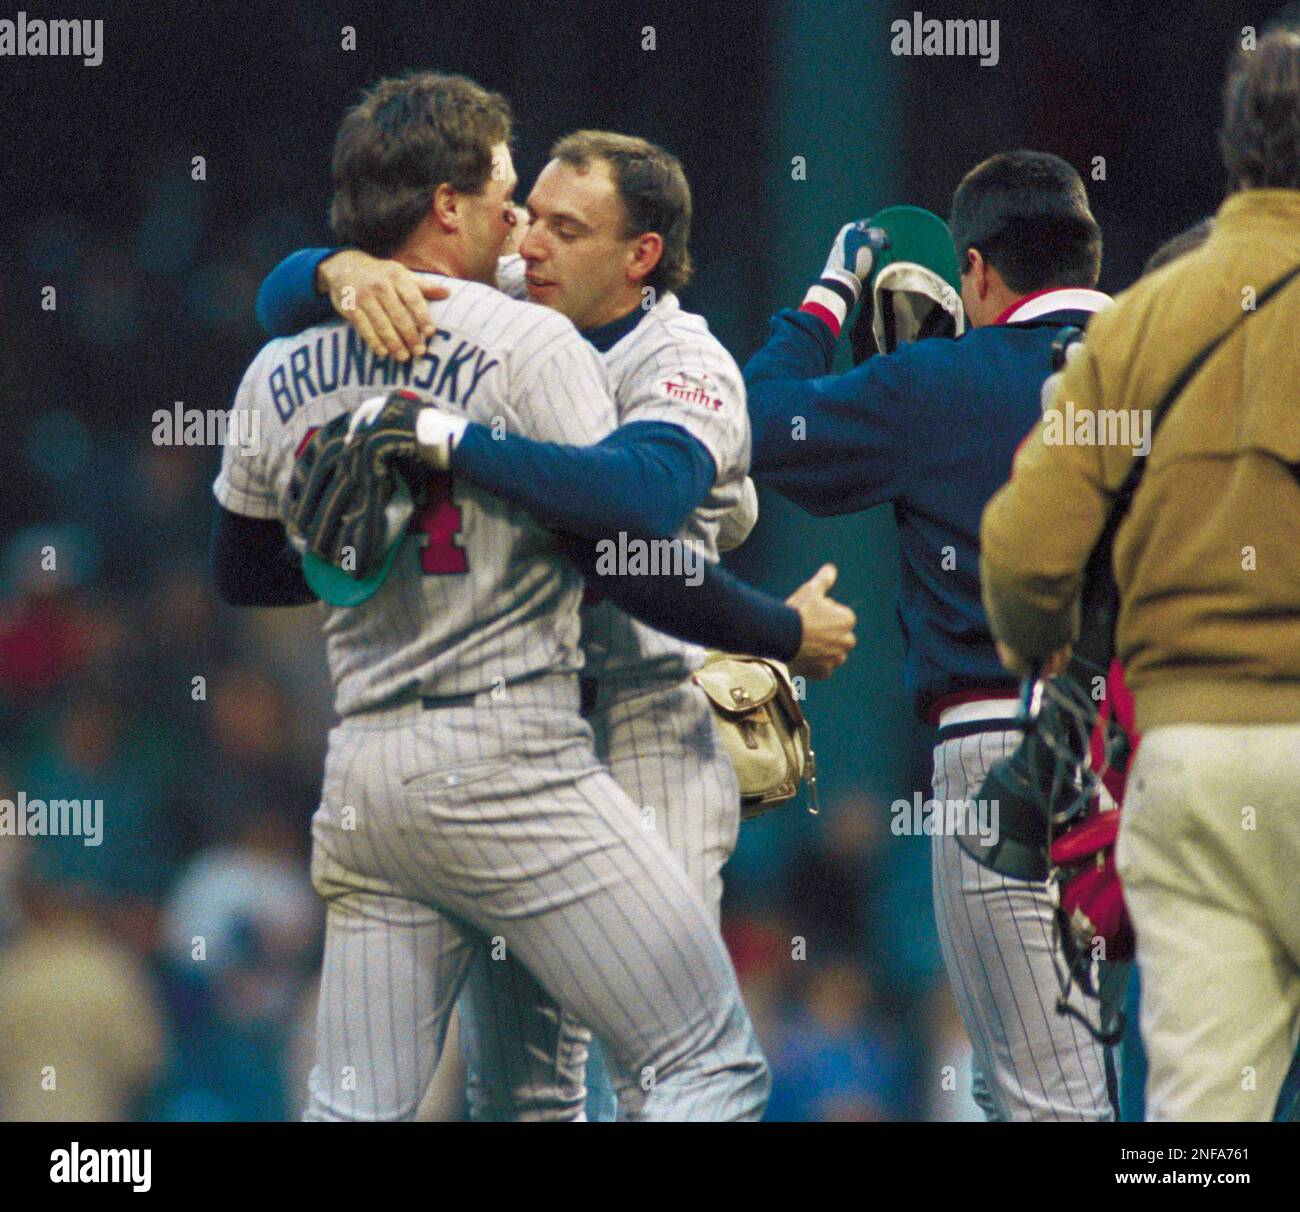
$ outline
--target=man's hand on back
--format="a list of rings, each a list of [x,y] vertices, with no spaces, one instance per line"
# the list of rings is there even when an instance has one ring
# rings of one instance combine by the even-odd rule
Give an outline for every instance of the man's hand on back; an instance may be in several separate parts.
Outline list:
[[[427,301],[447,298],[451,292],[444,286],[421,278],[397,261],[379,259],[359,250],[345,249],[323,260],[317,270],[317,289],[328,294],[336,312],[354,328],[377,357],[395,357],[399,362],[424,355],[426,342],[437,330],[428,316]]]

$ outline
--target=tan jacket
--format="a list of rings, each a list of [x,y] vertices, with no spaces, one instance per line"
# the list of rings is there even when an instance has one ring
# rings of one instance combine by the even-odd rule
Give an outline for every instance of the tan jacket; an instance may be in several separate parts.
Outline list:
[[[1258,723],[1300,721],[1300,284],[1297,278],[1255,314],[1218,350],[1177,400],[1154,441],[1144,477],[1115,541],[1114,567],[1121,598],[1117,643],[1142,729],[1172,723]],[[984,510],[981,536],[983,597],[995,635],[1028,657],[1043,657],[1074,637],[1081,573],[1144,434],[1150,436],[1150,411],[1183,368],[1275,281],[1300,262],[1300,191],[1269,189],[1234,193],[1221,207],[1216,228],[1205,246],[1141,280],[1091,322],[1081,355],[1066,370],[1050,408],[1025,442],[1007,483]]]

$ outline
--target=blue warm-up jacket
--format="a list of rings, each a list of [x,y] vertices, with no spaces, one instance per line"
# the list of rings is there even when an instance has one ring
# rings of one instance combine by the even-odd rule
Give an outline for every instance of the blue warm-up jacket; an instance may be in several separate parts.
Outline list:
[[[817,516],[841,515],[888,502],[893,508],[900,535],[901,583],[898,616],[905,643],[905,682],[919,717],[934,723],[938,708],[964,692],[1015,690],[1016,684],[998,660],[980,595],[978,534],[983,507],[1009,476],[1015,451],[1041,414],[1041,387],[1051,371],[1051,344],[1065,325],[1085,326],[1092,311],[1063,309],[1026,321],[972,329],[958,339],[932,338],[906,346],[893,355],[872,357],[845,374],[831,374],[836,338],[826,323],[808,312],[784,310],[772,318],[770,338],[743,368],[753,430],[752,477]],[[1105,297],[1086,291],[1099,304]]]

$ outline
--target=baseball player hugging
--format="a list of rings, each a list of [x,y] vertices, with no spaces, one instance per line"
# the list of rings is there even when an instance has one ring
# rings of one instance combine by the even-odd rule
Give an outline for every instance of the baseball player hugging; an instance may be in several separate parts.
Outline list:
[[[531,299],[565,315],[603,358],[618,413],[618,428],[600,443],[586,448],[548,444],[516,432],[489,435],[482,426],[445,418],[450,469],[549,523],[597,541],[608,553],[672,544],[682,566],[715,565],[721,547],[741,543],[756,520],[756,494],[748,479],[749,427],[740,370],[701,317],[682,310],[675,292],[689,278],[690,191],[678,160],[646,140],[608,132],[580,131],[560,139],[527,199],[527,229],[518,242],[519,255],[501,260],[496,283],[507,294]],[[589,601],[583,613],[584,710],[595,732],[597,754],[640,810],[643,827],[662,838],[717,923],[722,889],[721,870],[735,846],[740,816],[738,784],[703,692],[691,680],[704,651],[635,620],[612,601]],[[477,1118],[572,1118],[583,1109],[590,1027],[533,998],[535,991],[513,966],[479,959],[470,978],[488,989],[460,1007],[468,1060],[471,1113]],[[330,312],[318,285],[334,300],[351,296],[382,305],[341,312],[374,346],[380,321],[389,325],[386,349],[401,335],[408,353],[419,357],[425,349],[420,283],[401,266],[352,249],[296,252],[272,272],[259,297],[259,314],[271,331],[287,331]],[[590,1118],[612,1118],[614,1101],[594,1047],[586,1106]],[[852,643],[852,612],[835,604],[833,630],[844,629],[824,674],[842,661]],[[834,581],[833,569],[825,568],[806,586],[820,599]],[[819,627],[804,613],[804,648]]]
[[[411,505],[414,542],[398,540],[349,607],[325,605],[324,628],[340,723],[330,735],[321,805],[313,821],[312,880],[328,906],[317,1043],[307,1119],[410,1119],[436,1067],[451,1008],[467,984],[476,1019],[519,1013],[518,1046],[529,1048],[538,1007],[553,1006],[603,1040],[627,1118],[757,1119],[765,1105],[768,1077],[716,926],[716,914],[666,848],[665,830],[643,828],[642,805],[685,802],[686,770],[640,783],[635,801],[603,769],[579,710],[580,574],[562,558],[554,536],[519,506],[458,477],[434,474]],[[333,221],[341,239],[444,278],[446,298],[428,306],[437,335],[428,354],[403,366],[370,357],[339,320],[266,345],[244,376],[235,407],[259,413],[266,438],[254,456],[228,446],[215,490],[219,506],[214,558],[226,596],[250,604],[304,602],[313,596],[283,544],[286,498],[304,504],[295,456],[358,442],[367,462],[381,461],[380,445],[436,469],[472,421],[486,427],[502,417],[510,434],[554,446],[592,446],[618,421],[598,353],[558,311],[509,298],[490,286],[511,221],[510,113],[505,100],[462,78],[425,73],[378,83],[344,119],[335,149]],[[621,702],[648,695],[646,728],[619,742],[619,758],[641,743],[657,753],[695,731],[719,808],[735,809],[735,786],[707,746],[706,717],[665,674],[654,682],[628,677]],[[470,979],[494,948],[510,956],[513,1002],[488,1007],[489,982]],[[728,482],[744,473],[745,436],[734,420],[700,428],[725,455]],[[424,166],[429,179],[410,195],[374,187],[389,157]],[[399,378],[442,406],[439,412],[400,392],[359,406]],[[690,659],[664,651],[652,657],[680,683]],[[730,819],[713,824],[718,852],[730,846]],[[331,421],[352,413],[346,439]]]

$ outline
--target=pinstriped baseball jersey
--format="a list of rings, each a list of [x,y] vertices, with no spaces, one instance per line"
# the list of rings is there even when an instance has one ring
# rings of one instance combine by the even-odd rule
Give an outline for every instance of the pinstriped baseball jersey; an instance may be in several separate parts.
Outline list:
[[[527,300],[526,264],[521,256],[514,254],[499,258],[498,262],[496,283],[498,290],[517,300]]]
[[[683,310],[675,294],[665,293],[630,333],[617,342],[603,355],[620,425],[635,421],[659,421],[681,426],[706,447],[715,462],[716,479],[709,497],[693,512],[677,538],[691,541],[702,557],[715,562],[719,556],[717,540],[722,517],[743,504],[743,484],[749,468],[751,436],[743,379],[734,359],[709,330],[705,317]],[[608,601],[583,610],[583,645],[588,676],[625,681],[646,677],[674,681],[690,675],[702,662],[702,649],[667,636],[635,620]],[[509,255],[498,262],[497,288],[515,298],[527,297],[524,258]]]
[[[234,406],[252,411],[261,438],[253,453],[228,444],[214,491],[222,506],[261,519],[281,516],[279,502],[306,434],[387,387],[406,386],[449,410],[541,440],[580,445],[595,443],[616,426],[602,361],[566,319],[550,309],[512,299],[484,284],[446,279],[452,295],[429,306],[437,331],[427,355],[404,364],[374,357],[341,320],[266,345],[243,378]],[[555,549],[552,537],[527,514],[467,484],[434,478],[429,505],[412,518],[411,531],[386,582],[366,603],[350,609],[325,608],[324,626],[338,712],[344,715],[415,694],[452,696],[488,690],[547,671],[570,672],[580,668],[578,606],[581,579]]]
[[[717,736],[711,710],[699,689],[684,680],[699,662],[702,651],[634,622],[610,603],[583,610],[583,643],[588,672],[599,676],[601,693],[588,717],[596,736],[598,755],[642,811],[642,825],[663,837],[716,924],[722,891],[721,869],[734,848],[739,824],[739,794],[734,772]],[[743,384],[737,367],[700,318],[684,312],[671,294],[605,353],[620,424],[647,419],[682,425],[708,448],[718,469],[713,491],[683,528],[682,537],[695,540],[703,557],[716,560],[720,518],[742,502],[750,439]],[[560,1015],[526,998],[527,981],[502,966],[486,964],[474,970],[478,996],[461,1006],[462,1038],[469,1062],[469,1099],[475,1119],[503,1119],[563,1116],[581,1104],[583,1058],[591,1033],[569,1014]],[[524,290],[523,261],[509,258],[499,264],[498,285],[502,290]],[[588,1113],[612,1119],[611,1109],[588,1103]],[[587,1066],[587,1083],[602,1080]]]
[[[633,329],[607,351],[604,358],[621,425],[639,421],[660,421],[683,427],[709,451],[716,467],[716,478],[709,496],[690,516],[677,538],[689,541],[699,557],[715,562],[719,556],[717,539],[721,518],[741,503],[750,455],[750,430],[742,374],[731,356],[709,330],[704,317],[683,310],[674,294],[666,292]],[[689,675],[702,661],[702,649],[667,636],[635,620],[608,601],[583,610],[583,643],[589,675],[608,682],[658,677],[673,682]]]

